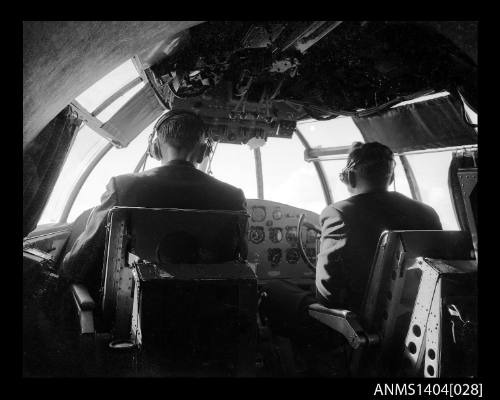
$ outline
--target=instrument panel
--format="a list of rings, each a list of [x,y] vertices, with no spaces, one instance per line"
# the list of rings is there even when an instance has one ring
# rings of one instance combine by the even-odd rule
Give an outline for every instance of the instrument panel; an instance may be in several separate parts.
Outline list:
[[[309,280],[314,278],[314,273],[301,258],[298,248],[297,225],[300,214],[304,213],[306,220],[316,224],[319,222],[319,215],[310,211],[271,201],[254,199],[247,199],[247,210],[249,215],[248,244],[248,262],[252,265],[259,280],[280,279]],[[312,261],[316,261],[316,233],[304,227],[301,232],[303,241],[306,247],[306,251]]]

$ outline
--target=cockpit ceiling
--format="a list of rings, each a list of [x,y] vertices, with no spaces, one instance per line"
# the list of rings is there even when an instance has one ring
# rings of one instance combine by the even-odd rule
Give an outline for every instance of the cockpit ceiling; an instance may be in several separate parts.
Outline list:
[[[167,38],[202,21],[23,21],[23,148],[63,109],[86,89],[127,60],[146,49],[151,48]]]
[[[25,22],[23,26],[23,73],[24,145],[28,142],[64,107],[95,82],[126,60],[135,56],[159,99],[169,108],[193,109],[215,127],[248,124],[257,132],[269,130],[276,136],[289,137],[296,121],[311,118],[330,119],[340,115],[365,116],[426,92],[447,91],[457,98],[459,91],[473,109],[477,109],[477,23],[464,21],[412,22],[326,21],[220,21],[202,23],[198,21],[116,21],[78,22]]]
[[[360,116],[369,115],[423,92],[437,92],[445,90],[458,97],[458,91],[476,108],[477,100],[477,65],[462,48],[472,54],[470,44],[475,40],[475,23],[451,22],[447,25],[433,23],[346,21],[217,21],[202,23],[182,32],[166,41],[153,53],[141,54],[139,57],[157,94],[168,108],[194,110],[207,118],[257,121],[264,124],[276,124],[282,121],[297,121],[309,118],[328,119],[343,115]],[[455,28],[452,41],[441,33],[449,34],[452,24]],[[466,41],[464,46],[456,46],[454,41]]]

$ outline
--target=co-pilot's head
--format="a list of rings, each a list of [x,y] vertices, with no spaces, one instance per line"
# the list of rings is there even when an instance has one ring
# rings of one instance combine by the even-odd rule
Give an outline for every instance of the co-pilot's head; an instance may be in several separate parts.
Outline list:
[[[210,151],[210,147],[205,133],[207,128],[200,117],[193,113],[186,111],[170,111],[163,115],[158,121],[153,131],[149,146],[149,153],[152,157],[162,161],[163,164],[169,161],[178,160],[201,163],[204,157],[208,155]]]
[[[352,194],[356,194],[381,190],[387,190],[388,186],[393,182],[395,161],[393,152],[386,146],[378,142],[360,143],[362,142],[354,142],[350,149],[346,166],[339,175],[341,181],[346,184],[348,191]]]

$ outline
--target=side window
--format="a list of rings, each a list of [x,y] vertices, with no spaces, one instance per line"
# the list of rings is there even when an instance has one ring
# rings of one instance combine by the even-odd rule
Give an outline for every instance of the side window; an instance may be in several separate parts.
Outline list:
[[[407,157],[412,168],[419,187],[423,202],[429,205],[435,209],[439,216],[444,230],[458,230],[459,228],[453,211],[452,202],[448,186],[448,172],[453,150],[448,151],[414,154],[408,154]]]
[[[365,142],[359,130],[353,121],[351,117],[338,117],[328,121],[319,121],[313,120],[300,122],[296,125],[308,141],[311,147],[331,147],[351,145],[355,141]]]
[[[304,147],[296,135],[292,135],[292,139],[274,138],[269,138],[266,144],[261,148],[264,189],[264,199],[284,203],[293,206],[319,213],[324,209],[326,205],[324,196],[319,178],[313,164],[304,161]]]
[[[246,198],[257,198],[257,186],[254,153],[247,145],[240,145],[219,143],[215,149],[210,169],[211,169],[213,177],[227,183],[242,189]]]
[[[99,204],[101,196],[104,192],[107,184],[112,177],[123,174],[132,173],[146,149],[150,129],[147,128],[130,143],[127,147],[122,149],[112,148],[95,167],[83,185],[72,207],[68,217],[68,222],[74,221],[82,212]]]
[[[66,160],[39,221],[38,225],[58,222],[60,218],[65,205],[74,186],[81,175],[95,157],[107,144],[107,140],[96,133],[87,126],[83,126],[77,133]]]

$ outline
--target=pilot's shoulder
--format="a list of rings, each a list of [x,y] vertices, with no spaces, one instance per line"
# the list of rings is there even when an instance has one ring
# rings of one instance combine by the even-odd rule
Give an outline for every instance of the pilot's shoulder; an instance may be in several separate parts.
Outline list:
[[[241,192],[242,193],[243,193],[241,189],[237,187],[222,181],[212,176],[207,174],[200,171],[201,174],[205,175],[207,182],[215,187],[219,190],[224,191],[230,193],[234,193],[235,196],[239,196]]]
[[[142,177],[147,176],[146,171],[142,171],[144,172],[134,173],[130,173],[118,175],[112,178],[115,182],[115,186],[121,188],[127,187],[128,186],[141,179]]]
[[[408,197],[400,193],[394,192],[390,192],[394,195],[392,196],[397,196],[399,200],[407,203],[407,205],[408,205],[414,209],[426,214],[435,214],[436,212],[433,207],[421,201],[416,200]]]
[[[321,213],[320,217],[320,221],[322,221],[326,218],[342,218],[343,211],[345,207],[349,204],[347,200],[343,200],[343,201],[336,202],[325,207]]]

